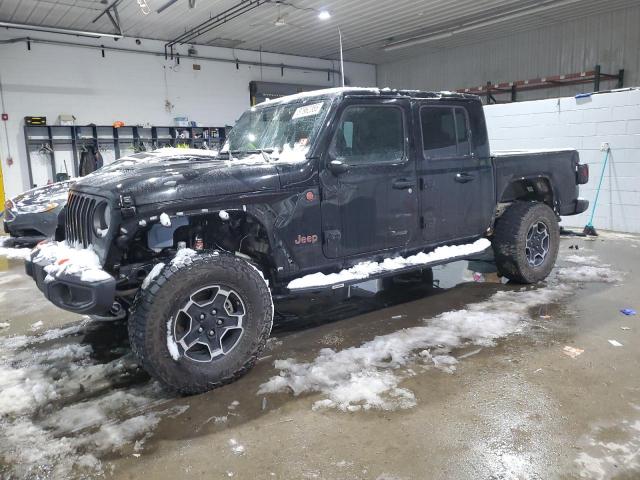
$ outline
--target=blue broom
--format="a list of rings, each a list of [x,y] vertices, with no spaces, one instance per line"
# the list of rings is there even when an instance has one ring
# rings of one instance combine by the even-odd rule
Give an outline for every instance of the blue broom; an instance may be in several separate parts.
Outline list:
[[[589,221],[583,230],[583,234],[590,236],[599,236],[593,224],[593,220],[602,184],[607,163],[609,158],[610,151],[610,147],[607,143],[600,177],[592,209],[591,215]]]

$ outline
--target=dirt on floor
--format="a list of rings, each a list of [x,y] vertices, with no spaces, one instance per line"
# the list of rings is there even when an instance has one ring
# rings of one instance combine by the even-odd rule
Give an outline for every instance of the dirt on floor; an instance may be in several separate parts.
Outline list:
[[[375,294],[354,289],[352,298],[307,298],[278,303],[277,323],[262,358],[249,374],[232,384],[200,396],[177,398],[164,391],[139,368],[127,344],[126,325],[116,322],[95,322],[50,306],[24,272],[20,261],[0,256],[0,477],[5,478],[109,478],[370,479],[640,479],[640,315],[623,315],[621,308],[639,309],[640,236],[607,234],[591,240],[571,236],[562,239],[557,267],[546,283],[530,287],[505,283],[482,264],[461,262],[434,271],[437,286],[400,282]]]

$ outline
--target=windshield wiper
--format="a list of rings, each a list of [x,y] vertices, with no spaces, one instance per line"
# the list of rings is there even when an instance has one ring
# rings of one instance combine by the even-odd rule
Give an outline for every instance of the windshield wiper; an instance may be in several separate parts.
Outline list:
[[[264,148],[262,149],[237,150],[229,151],[230,154],[234,153],[239,154],[252,154],[259,153],[262,155],[266,162],[271,162],[272,158],[271,155],[274,151],[274,148]]]

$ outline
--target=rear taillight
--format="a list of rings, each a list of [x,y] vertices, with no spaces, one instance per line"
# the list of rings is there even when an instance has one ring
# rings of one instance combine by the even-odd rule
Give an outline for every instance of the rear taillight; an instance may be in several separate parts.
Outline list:
[[[577,184],[582,185],[588,183],[589,179],[589,168],[588,164],[579,164],[577,167],[577,174],[576,172],[577,180]]]

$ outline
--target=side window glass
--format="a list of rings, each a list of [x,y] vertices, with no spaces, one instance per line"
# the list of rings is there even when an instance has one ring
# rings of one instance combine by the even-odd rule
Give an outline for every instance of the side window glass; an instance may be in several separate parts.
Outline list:
[[[332,147],[335,156],[347,164],[352,165],[379,163],[396,163],[403,160],[404,152],[404,139],[402,110],[396,107],[380,106],[353,106],[347,108],[342,116]]]
[[[424,154],[426,158],[448,157],[457,156],[457,136],[456,125],[453,108],[435,107],[423,107],[420,111]]]
[[[460,156],[466,155],[470,155],[469,132],[469,127],[467,117],[463,108],[455,108],[455,115],[457,138],[458,147],[457,152]]]

